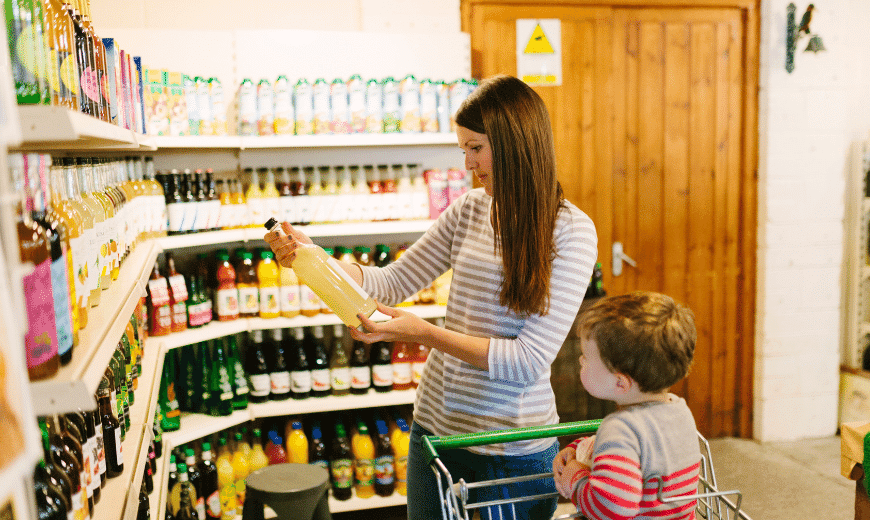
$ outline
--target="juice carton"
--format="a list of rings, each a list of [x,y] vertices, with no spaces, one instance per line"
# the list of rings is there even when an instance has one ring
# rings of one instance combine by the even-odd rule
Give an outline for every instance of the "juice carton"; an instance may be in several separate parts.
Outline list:
[[[382,110],[383,124],[383,132],[388,133],[399,132],[401,127],[401,113],[399,89],[398,83],[391,77],[386,77],[382,83],[383,97],[383,106]]]
[[[330,84],[331,126],[331,132],[335,134],[345,134],[350,132],[350,124],[348,90],[347,85],[343,80],[337,78]]]
[[[419,83],[413,75],[409,74],[403,78],[399,84],[400,107],[400,129],[402,133],[417,133],[421,131],[420,110],[420,88]]]
[[[365,118],[366,116],[365,126],[365,133],[383,133],[383,89],[381,83],[375,79],[371,79],[366,82],[365,93],[366,101]]]
[[[357,133],[364,132],[366,124],[366,86],[359,74],[354,74],[349,80],[347,84],[348,96],[348,104],[350,132]]]
[[[293,134],[294,117],[292,99],[292,89],[286,76],[281,75],[276,80],[274,86],[274,114],[273,127],[275,135],[288,135]]]
[[[200,135],[201,129],[201,115],[200,115],[196,83],[194,78],[185,74],[182,77],[182,85],[183,93],[187,110],[188,120],[188,127],[189,135]]]
[[[438,97],[436,87],[436,83],[429,79],[425,79],[420,82],[419,94],[420,98],[420,127],[422,132],[437,132],[439,128],[438,119],[437,101]]]
[[[312,87],[305,78],[299,79],[294,88],[293,94],[295,113],[295,135],[308,135],[314,133],[313,121],[314,117],[313,106],[313,98]]]
[[[256,94],[256,126],[258,135],[274,135],[274,92],[271,83],[266,79],[261,79],[257,85]]]
[[[194,79],[196,94],[198,113],[200,121],[199,135],[212,135],[213,127],[213,119],[211,109],[211,103],[209,93],[209,85],[207,79],[196,75]]]
[[[150,135],[169,135],[169,130],[170,126],[169,121],[168,98],[164,84],[165,71],[154,69],[145,69],[145,78],[147,85],[144,91],[143,103],[147,122],[148,131]]]
[[[330,85],[322,78],[317,78],[312,87],[313,111],[313,120],[314,134],[328,134],[331,132],[330,127],[331,116],[330,115]]]
[[[211,114],[213,119],[212,128],[213,135],[227,135],[228,131],[227,125],[226,110],[223,87],[220,81],[215,76],[208,79],[209,89],[209,96],[211,107]]]
[[[179,72],[170,72],[167,74],[168,84],[168,91],[167,100],[170,126],[169,135],[178,136],[189,135],[189,127],[187,107],[184,91],[182,74]]]

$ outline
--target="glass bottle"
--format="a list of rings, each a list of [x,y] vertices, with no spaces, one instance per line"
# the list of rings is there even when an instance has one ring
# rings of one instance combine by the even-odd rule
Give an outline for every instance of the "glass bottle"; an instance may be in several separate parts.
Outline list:
[[[393,342],[392,356],[391,361],[393,373],[392,380],[393,378],[392,390],[406,390],[412,388],[412,369],[409,345],[405,342],[401,341]]]
[[[45,462],[40,460],[34,472],[34,481],[33,479],[36,505],[36,517],[42,520],[65,520],[68,514],[65,501],[59,490],[50,483],[45,473]]]
[[[199,463],[198,469],[201,476],[201,496],[204,497],[204,519],[211,519],[215,520],[221,518],[221,508],[219,487],[218,480],[218,471],[216,466],[212,460],[212,456],[210,443],[206,441],[202,443],[201,459]]]
[[[22,278],[27,319],[27,331],[25,335],[25,349],[29,378],[33,381],[50,377],[57,373],[59,365],[57,335],[51,283],[51,261],[48,235],[46,230],[33,221],[31,214],[32,208],[32,198],[29,194],[29,186],[26,180],[25,159],[21,154],[9,154],[9,167],[13,182],[13,189],[18,193],[26,193],[17,212],[17,228],[19,244],[19,258],[22,264],[32,263],[35,267],[33,271]]]
[[[344,425],[338,420],[335,425],[335,431],[329,463],[333,493],[333,497],[338,500],[346,500],[350,499],[352,495],[353,473],[353,468],[351,448]]]
[[[311,205],[309,202],[309,185],[305,173],[304,167],[295,167],[291,169],[296,171],[297,175],[293,193],[294,201],[294,205],[296,206],[295,221],[292,222],[293,225],[303,225],[311,223]]]
[[[302,399],[310,397],[312,381],[310,368],[304,342],[304,333],[301,327],[293,328],[293,334],[288,336],[286,340],[289,346],[286,350],[291,353],[291,357],[292,361],[290,374],[291,378],[291,396],[295,399]]]
[[[351,379],[348,357],[345,348],[343,339],[344,333],[344,325],[336,324],[334,328],[332,349],[332,353],[330,361],[330,379],[332,391],[332,395],[337,396],[347,395],[350,391]]]
[[[149,299],[148,298],[149,307],[148,312],[150,324],[149,329],[149,335],[154,336],[160,336],[169,334],[172,330],[172,316],[171,297],[167,280],[160,274],[159,265],[156,260],[147,286]]]
[[[166,279],[170,290],[170,304],[172,320],[171,328],[171,332],[180,332],[187,329],[187,306],[185,302],[188,300],[189,296],[184,276],[177,271],[175,265],[174,256],[168,252],[165,255],[167,271],[167,275]]]
[[[103,431],[103,436],[106,455],[106,464],[107,468],[106,475],[110,479],[121,475],[124,468],[123,453],[121,437],[121,429],[118,421],[112,412],[109,400],[109,379],[103,378],[99,384],[97,396]]]
[[[105,224],[104,229],[106,248],[106,254],[101,253],[105,262],[105,266],[101,273],[101,281],[105,283],[100,287],[105,291],[118,276],[114,272],[117,268],[118,234],[119,226],[115,214],[115,206],[112,200],[103,190],[101,171],[98,166],[99,162],[87,157],[84,161],[84,167],[89,190],[94,198],[103,208],[105,216]]]
[[[250,334],[251,341],[247,350],[247,372],[250,382],[250,401],[256,403],[266,402],[269,398],[271,382],[269,370],[266,359],[262,330],[252,330]]]
[[[94,226],[94,216],[89,207],[83,203],[80,196],[75,167],[72,160],[54,158],[53,163],[53,169],[58,168],[57,181],[52,183],[53,187],[59,188],[61,196],[75,211],[81,219],[81,232],[77,238],[71,238],[71,247],[74,252],[74,278],[80,329],[84,329],[88,323],[90,305],[89,301],[94,282],[94,272],[90,265],[95,256],[93,246],[96,240]],[[75,234],[71,232],[71,237]]]
[[[231,321],[239,318],[239,295],[236,283],[236,272],[234,267],[229,260],[229,253],[225,250],[219,250],[216,256],[218,263],[217,271],[216,275],[218,284],[215,296],[218,321]]]
[[[329,469],[329,457],[327,448],[323,438],[320,423],[315,420],[312,425],[311,432],[311,438],[309,446],[309,463],[323,468],[328,471]]]
[[[213,404],[209,407],[211,416],[226,416],[232,414],[234,393],[229,364],[224,345],[223,338],[214,341],[210,340],[201,346],[211,350],[211,365],[209,369],[209,393]]]
[[[239,316],[248,318],[257,317],[260,308],[259,299],[259,291],[257,274],[256,269],[253,263],[253,253],[249,251],[241,251],[241,261],[237,267],[236,274],[236,283],[239,293]]]
[[[290,397],[291,383],[287,357],[286,344],[284,343],[282,329],[278,328],[270,330],[271,344],[270,383],[270,400],[285,400]]]
[[[38,423],[42,439],[43,447],[43,454],[45,465],[45,476],[48,482],[59,490],[64,499],[67,511],[74,513],[72,499],[72,483],[69,477],[59,464],[55,463],[52,455],[45,418],[38,418]]]
[[[395,471],[394,456],[390,440],[388,428],[385,421],[378,419],[376,422],[377,435],[375,438],[375,459],[374,463],[375,475],[375,479],[374,486],[376,494],[383,497],[388,497],[393,494],[395,482]]]
[[[87,498],[87,491],[82,482],[82,471],[81,464],[71,450],[67,448],[62,438],[57,415],[46,419],[46,431],[49,441],[49,448],[52,460],[61,468],[70,480],[71,488],[71,501],[73,509],[82,518],[88,518],[90,514]]]
[[[192,484],[196,494],[196,499],[193,505],[196,512],[199,518],[205,518],[206,509],[205,508],[205,501],[202,494],[202,475],[197,467],[195,453],[192,447],[185,448],[185,463],[187,467],[188,481]]]
[[[95,240],[92,244],[92,254],[94,258],[92,265],[96,268],[93,274],[98,282],[93,285],[91,292],[92,298],[91,307],[99,304],[99,295],[94,295],[94,291],[106,290],[110,281],[110,267],[107,263],[108,259],[110,226],[109,215],[106,208],[94,194],[90,187],[90,171],[89,162],[84,158],[75,159],[78,182],[82,202],[87,205],[94,217]]]
[[[277,167],[274,174],[277,182],[277,188],[279,195],[279,215],[276,220],[292,223],[295,222],[295,206],[293,198],[293,189],[289,169],[282,167]]]
[[[375,390],[379,392],[386,392],[393,389],[392,347],[389,342],[380,341],[372,344],[370,353],[372,373],[372,380]]]
[[[186,202],[182,196],[182,182],[180,172],[176,169],[172,169],[168,177],[168,184],[171,185],[170,190],[165,193],[165,202],[167,211],[168,225],[168,235],[174,235],[183,233],[184,229],[185,208]]]
[[[350,360],[350,369],[351,383],[350,392],[357,395],[366,394],[371,387],[372,382],[370,361],[367,346],[364,342],[358,340],[354,340]]]
[[[250,391],[244,369],[243,369],[241,357],[239,352],[235,335],[231,335],[225,338],[228,344],[229,365],[232,373],[232,377],[234,382],[233,387],[234,394],[233,401],[233,409],[247,409]]]
[[[329,395],[331,390],[331,386],[329,366],[329,359],[323,337],[323,326],[318,325],[306,330],[304,338],[306,345],[306,349],[309,354],[311,371],[312,389],[311,393],[312,397],[323,397]]]

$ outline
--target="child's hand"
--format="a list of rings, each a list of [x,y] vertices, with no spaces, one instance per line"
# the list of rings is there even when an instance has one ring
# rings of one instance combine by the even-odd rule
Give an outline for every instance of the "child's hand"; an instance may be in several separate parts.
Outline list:
[[[568,462],[576,460],[576,450],[572,447],[566,447],[558,453],[553,462],[553,467],[554,481],[557,489],[562,496],[567,496],[560,487],[561,478],[563,474],[565,467]]]
[[[572,459],[565,464],[559,477],[555,477],[555,485],[560,495],[570,500],[572,491],[572,483],[574,482],[576,474],[582,470],[589,470],[589,467],[577,461]]]

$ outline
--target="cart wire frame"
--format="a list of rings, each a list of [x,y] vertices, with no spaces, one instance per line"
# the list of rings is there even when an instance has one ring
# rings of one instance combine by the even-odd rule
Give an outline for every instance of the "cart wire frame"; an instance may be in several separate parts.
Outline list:
[[[497,515],[490,514],[491,518],[501,518],[505,515],[503,505],[509,505],[511,517],[516,520],[515,503],[559,497],[558,493],[527,495],[489,501],[469,502],[470,490],[490,486],[495,487],[552,477],[550,473],[496,479],[479,482],[454,481],[449,471],[440,459],[438,450],[455,449],[492,444],[571,435],[576,436],[589,435],[596,432],[600,424],[600,419],[569,423],[454,435],[441,437],[433,436],[423,436],[424,453],[436,477],[443,520],[471,519],[475,510],[482,510],[496,506]],[[669,498],[662,496],[663,480],[657,476],[652,477],[643,484],[656,483],[658,500],[664,503],[684,502],[696,500],[696,517],[708,520],[751,520],[747,514],[740,510],[743,495],[737,490],[719,491],[708,441],[699,433],[699,446],[701,451],[698,490],[694,495]],[[559,516],[552,519],[585,518],[578,512]]]

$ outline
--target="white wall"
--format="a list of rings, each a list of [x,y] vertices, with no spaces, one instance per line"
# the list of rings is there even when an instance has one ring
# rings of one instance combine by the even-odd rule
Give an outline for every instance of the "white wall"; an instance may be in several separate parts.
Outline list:
[[[841,291],[844,238],[844,189],[851,141],[867,137],[870,121],[870,3],[866,0],[829,0],[817,3],[811,28],[823,37],[827,51],[817,55],[803,53],[807,39],[801,40],[793,74],[784,71],[786,0],[762,0],[759,111],[759,218],[756,371],[754,412],[755,438],[762,440],[783,440],[828,435],[836,431],[841,334]],[[150,0],[139,2],[92,0],[92,17],[96,27],[138,28],[243,29],[265,28],[418,33],[458,32],[460,28],[459,0],[333,0],[326,2],[255,0],[244,3],[248,8],[230,12],[242,3],[229,0],[204,1]],[[808,2],[798,5],[798,20]]]

